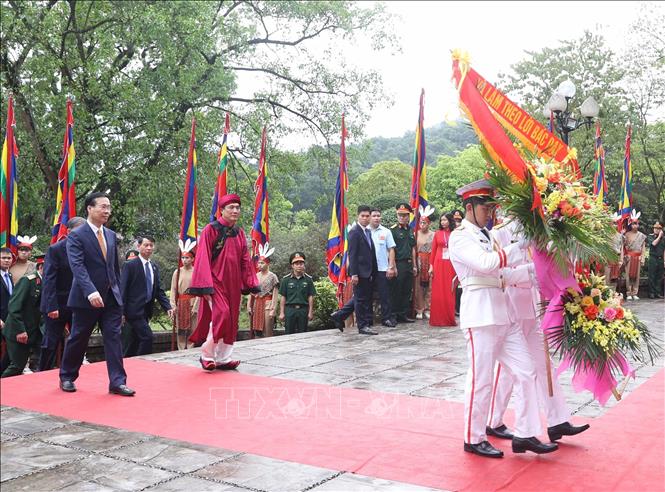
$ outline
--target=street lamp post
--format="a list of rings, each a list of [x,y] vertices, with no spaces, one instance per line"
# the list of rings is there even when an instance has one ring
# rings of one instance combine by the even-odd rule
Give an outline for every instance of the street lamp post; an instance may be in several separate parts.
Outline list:
[[[599,105],[591,95],[582,104],[579,109],[582,119],[578,119],[569,108],[570,101],[574,96],[576,92],[575,86],[569,79],[560,84],[550,98],[543,111],[544,115],[549,118],[551,113],[554,117],[554,128],[559,134],[566,145],[569,143],[569,134],[582,126],[591,127],[594,119],[599,115]]]

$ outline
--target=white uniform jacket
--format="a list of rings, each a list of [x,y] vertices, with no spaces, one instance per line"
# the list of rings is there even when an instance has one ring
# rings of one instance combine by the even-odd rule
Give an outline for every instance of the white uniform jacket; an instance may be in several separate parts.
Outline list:
[[[460,310],[460,327],[464,329],[495,325],[509,325],[510,321],[507,306],[507,298],[503,288],[506,281],[512,281],[513,274],[522,276],[523,272],[513,272],[506,270],[507,278],[502,278],[502,268],[523,264],[525,256],[516,242],[502,249],[495,242],[484,235],[481,229],[465,219],[460,226],[452,232],[449,242],[449,251],[451,260],[463,290],[463,295]]]
[[[502,272],[506,281],[506,293],[508,297],[509,313],[511,321],[528,320],[536,320],[536,313],[534,307],[534,292],[536,289],[536,283],[532,277],[531,268],[532,263],[526,254],[524,260],[519,266],[508,267]],[[495,227],[491,231],[492,236],[501,248],[517,243],[522,235],[520,223],[513,219],[506,223]]]

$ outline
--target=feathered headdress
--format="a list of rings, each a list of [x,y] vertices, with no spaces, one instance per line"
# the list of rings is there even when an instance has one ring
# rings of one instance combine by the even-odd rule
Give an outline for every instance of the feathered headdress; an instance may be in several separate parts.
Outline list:
[[[30,249],[33,249],[33,243],[37,240],[37,236],[31,236],[33,237],[26,236],[22,236],[18,235],[17,238],[17,248],[26,247]]]
[[[612,214],[612,221],[616,223],[620,222],[620,221],[622,217],[617,212],[614,212],[613,216]]]
[[[429,222],[431,221],[430,216],[434,213],[435,209],[435,208],[428,205],[424,207],[421,205],[419,208],[420,220],[425,219]]]
[[[636,210],[634,208],[631,212],[630,217],[630,222],[633,223],[639,223],[639,219],[641,215],[641,212],[636,212]]]
[[[269,261],[268,258],[274,253],[275,249],[275,247],[271,248],[268,242],[264,243],[266,244],[260,245],[259,244],[258,253],[259,259],[263,259],[265,261]]]
[[[188,238],[183,244],[182,238],[181,240],[180,238],[178,242],[179,248],[182,254],[188,254],[193,255],[192,251],[193,249],[196,245],[196,241]]]

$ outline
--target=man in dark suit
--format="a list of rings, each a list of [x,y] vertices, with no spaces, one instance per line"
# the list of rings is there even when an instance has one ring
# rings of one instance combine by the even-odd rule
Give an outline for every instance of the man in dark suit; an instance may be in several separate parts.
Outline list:
[[[72,312],[67,306],[68,299],[73,280],[72,274],[67,256],[67,236],[50,246],[47,251],[44,264],[40,310],[44,316],[44,331],[39,362],[39,371],[49,370],[53,368],[55,364],[56,353],[58,346],[62,340],[66,325],[71,328]],[[73,217],[65,224],[69,232],[86,223],[85,219],[81,217]]]
[[[108,392],[125,396],[133,396],[136,392],[126,386],[126,373],[123,366],[121,337],[122,301],[119,284],[119,269],[116,234],[104,226],[110,217],[111,209],[109,197],[103,193],[92,193],[84,200],[88,216],[87,223],[71,232],[68,237],[66,246],[68,259],[73,275],[73,282],[67,305],[72,311],[72,328],[64,350],[60,371],[60,388],[67,393],[77,391],[74,382],[78,377],[90,336],[95,325],[100,322],[103,338],[104,350],[110,383]]]
[[[4,338],[4,326],[8,313],[8,305],[10,297],[13,292],[13,282],[11,273],[9,271],[13,261],[13,256],[10,248],[0,248],[0,330],[2,330],[2,337],[3,351],[2,358],[0,362],[0,375],[9,365],[10,361]]]
[[[172,318],[173,309],[168,298],[161,286],[159,267],[150,260],[154,249],[154,238],[145,236],[139,239],[139,256],[125,263],[121,275],[121,288],[123,303],[124,317],[128,326],[126,340],[123,340],[124,356],[128,357],[152,353],[153,335],[149,323],[153,313],[154,300],[157,300],[166,313]]]
[[[374,335],[379,334],[369,328],[373,325],[373,297],[378,268],[375,248],[369,227],[370,215],[370,207],[362,204],[358,209],[357,223],[348,233],[348,254],[349,260],[348,271],[354,288],[355,312],[359,333],[367,335]]]

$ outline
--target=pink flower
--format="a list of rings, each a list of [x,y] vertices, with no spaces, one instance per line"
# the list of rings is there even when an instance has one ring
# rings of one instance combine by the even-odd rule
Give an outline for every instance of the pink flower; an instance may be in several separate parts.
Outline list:
[[[609,307],[604,309],[604,316],[606,320],[606,321],[611,322],[617,317],[617,310],[613,308]]]

